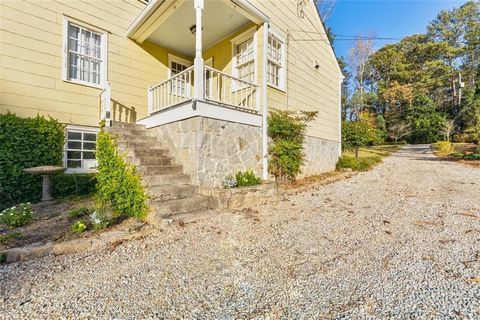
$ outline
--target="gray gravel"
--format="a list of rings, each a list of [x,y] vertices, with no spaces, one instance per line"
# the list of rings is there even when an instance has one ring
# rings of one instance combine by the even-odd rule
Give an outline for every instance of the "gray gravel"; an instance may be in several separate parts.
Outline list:
[[[53,257],[0,266],[0,318],[108,318],[127,319],[150,318],[226,319],[241,318],[272,319],[285,318],[294,319],[480,319],[480,184],[480,170],[449,162],[439,161],[432,155],[427,146],[409,146],[387,159],[372,171],[335,183],[293,196],[282,202],[257,207],[250,211],[218,213],[185,226],[167,228],[145,239],[127,242],[115,248],[86,253]]]

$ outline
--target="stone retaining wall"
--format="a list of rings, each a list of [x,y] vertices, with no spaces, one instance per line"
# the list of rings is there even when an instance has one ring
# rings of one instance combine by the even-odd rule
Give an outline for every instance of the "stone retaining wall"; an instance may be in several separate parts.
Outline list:
[[[262,137],[261,128],[253,126],[202,117],[195,117],[153,128],[147,130],[155,133],[158,139],[168,148],[179,164],[183,165],[185,173],[191,176],[192,183],[202,186],[213,187],[220,187],[226,176],[240,170],[252,169],[260,177],[262,172]]]

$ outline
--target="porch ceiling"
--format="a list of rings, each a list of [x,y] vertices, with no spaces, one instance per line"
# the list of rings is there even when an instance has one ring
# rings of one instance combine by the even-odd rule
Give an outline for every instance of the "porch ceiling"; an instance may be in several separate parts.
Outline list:
[[[162,0],[157,0],[156,3],[152,3],[151,15],[142,22],[134,23],[129,32],[130,37],[140,43],[147,40],[163,47],[169,48],[192,57],[195,53],[195,35],[189,30],[195,23],[195,19],[194,0],[182,0],[164,1],[158,4]],[[203,14],[203,48],[207,49],[250,22],[259,23],[258,18],[250,13],[247,9],[235,2],[243,3],[244,0],[205,0]],[[155,8],[152,7],[156,4]],[[135,28],[132,27],[136,24]]]
[[[172,15],[151,34],[148,40],[161,46],[174,49],[183,54],[191,56],[195,55],[195,35],[191,33],[190,29],[195,23],[195,13],[193,0],[187,0],[181,6],[176,9]],[[237,12],[230,6],[221,1],[206,1],[203,13],[203,47],[208,48],[235,31],[249,22],[247,18]]]

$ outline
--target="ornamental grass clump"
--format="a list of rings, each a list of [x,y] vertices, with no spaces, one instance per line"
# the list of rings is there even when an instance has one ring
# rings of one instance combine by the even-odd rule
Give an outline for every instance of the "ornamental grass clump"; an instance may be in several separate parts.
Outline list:
[[[303,147],[305,139],[305,132],[308,122],[312,121],[317,116],[317,112],[299,112],[289,111],[273,110],[269,112],[268,121],[268,136],[272,139],[268,151],[269,154],[268,167],[269,172],[274,176],[276,180],[293,182],[301,172],[301,168],[305,161],[305,155],[303,151]]]
[[[4,224],[12,228],[20,227],[25,225],[31,222],[33,214],[33,211],[30,203],[22,203],[17,206],[14,206],[3,210],[0,214],[0,223]]]

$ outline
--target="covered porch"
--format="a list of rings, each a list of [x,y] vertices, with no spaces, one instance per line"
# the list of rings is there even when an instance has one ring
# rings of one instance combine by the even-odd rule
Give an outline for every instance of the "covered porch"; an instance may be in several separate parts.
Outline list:
[[[168,54],[168,75],[159,76],[159,82],[151,84],[147,91],[148,107],[148,116],[136,122],[145,125],[149,128],[197,116],[201,116],[258,126],[262,126],[262,118],[266,85],[262,84],[263,39],[266,32],[268,18],[245,0],[152,0],[131,25],[127,33],[130,38],[140,44],[146,41],[180,54],[178,55]]]

